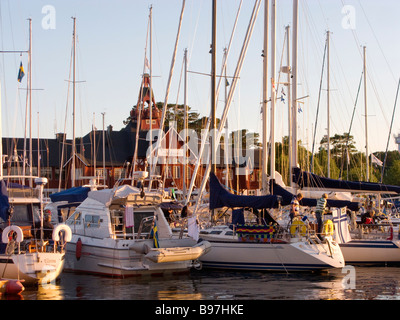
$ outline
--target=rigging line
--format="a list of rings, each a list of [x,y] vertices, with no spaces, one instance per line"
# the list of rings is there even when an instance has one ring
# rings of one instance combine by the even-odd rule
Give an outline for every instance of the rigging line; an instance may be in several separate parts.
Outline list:
[[[63,166],[64,158],[64,152],[66,141],[66,132],[68,113],[69,101],[69,97],[70,87],[71,81],[68,81],[67,90],[67,94],[66,105],[64,125],[64,132],[62,144],[61,143],[62,148],[60,164],[60,168],[59,181],[58,190],[60,193],[61,189],[62,177],[62,173],[64,165]],[[70,62],[69,79],[71,79],[72,67],[73,46],[73,41],[72,39],[71,49]]]
[[[311,159],[310,168],[310,172],[312,172],[313,163],[314,157],[314,148],[315,144],[316,132],[317,127],[319,110],[320,102],[322,87],[323,76],[325,67],[325,61],[327,49],[327,40],[325,43],[325,48],[323,58],[322,70],[321,74],[320,83],[320,87],[319,91],[317,107],[316,120],[315,124],[313,141],[312,148]]]
[[[388,61],[381,46],[378,38],[375,33],[363,7],[360,0],[358,0],[360,6],[364,14],[366,20],[371,30],[372,34],[377,42],[379,48],[382,54],[390,72],[391,73],[394,80],[396,81],[396,78],[393,72],[393,68],[391,68],[391,66]]]
[[[398,96],[400,84],[400,78],[399,81],[396,94],[395,102],[393,110],[391,123],[388,137],[386,149],[385,156],[382,168],[381,174],[381,178],[380,182],[382,183],[383,182],[384,170],[386,165],[388,148],[389,146],[390,137],[392,129],[393,122],[394,118],[395,112]]]
[[[364,71],[362,71],[360,80],[356,97],[355,104],[354,106],[349,128],[347,138],[346,145],[344,149],[342,154],[342,158],[341,169],[339,175],[339,179],[341,179],[343,170],[344,162],[344,153],[347,152],[348,152],[348,145],[351,131],[353,123],[355,112],[361,88],[363,77],[363,75]]]

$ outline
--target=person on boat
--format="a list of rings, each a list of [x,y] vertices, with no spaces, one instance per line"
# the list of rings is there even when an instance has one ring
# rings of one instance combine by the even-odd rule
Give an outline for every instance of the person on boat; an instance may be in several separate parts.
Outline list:
[[[361,223],[364,224],[373,224],[375,216],[375,211],[373,208],[372,202],[371,204],[370,202],[367,206],[366,212],[362,215],[361,219]]]
[[[51,212],[48,210],[46,210],[44,214],[43,225],[43,239],[47,240],[52,239],[52,235],[54,227],[52,223],[51,222]],[[34,234],[33,234],[36,239],[40,239],[40,222],[36,222],[34,228]]]
[[[300,214],[300,203],[299,203],[303,197],[304,196],[300,193],[298,193],[296,197],[293,198],[291,202],[290,213],[290,224],[292,224],[293,219]]]
[[[322,240],[322,230],[323,226],[322,215],[327,212],[326,211],[327,207],[326,209],[328,195],[325,193],[324,193],[321,198],[317,200],[316,212],[317,226],[317,233],[318,237]]]
[[[51,222],[51,212],[47,212],[47,213],[44,218],[43,225],[44,239],[52,239],[52,235],[54,227],[52,223]]]

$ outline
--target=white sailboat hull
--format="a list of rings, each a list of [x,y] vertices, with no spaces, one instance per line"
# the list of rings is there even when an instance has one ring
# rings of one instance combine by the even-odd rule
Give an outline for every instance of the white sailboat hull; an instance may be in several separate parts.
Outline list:
[[[340,244],[340,247],[347,264],[372,264],[395,263],[400,263],[400,241],[398,240],[390,241],[392,240],[373,240],[362,239],[358,240],[352,240],[348,242]]]
[[[203,267],[208,268],[229,269],[255,271],[305,271],[320,270],[344,267],[345,263],[342,253],[338,245],[334,243],[320,244],[311,245],[307,242],[285,243],[254,243],[242,242],[233,240],[229,241],[213,241],[207,237],[211,244],[211,250],[199,259],[201,260]]]
[[[10,256],[4,254],[0,255],[0,273],[3,279],[4,278],[24,280],[24,285],[33,285],[38,284],[42,285],[51,283],[58,278],[63,270],[65,260],[63,255],[65,254],[49,252],[34,252],[36,253],[13,254]]]

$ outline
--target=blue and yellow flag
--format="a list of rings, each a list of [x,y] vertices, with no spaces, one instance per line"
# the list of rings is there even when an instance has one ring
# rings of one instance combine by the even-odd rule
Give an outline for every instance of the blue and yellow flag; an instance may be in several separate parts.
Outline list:
[[[154,220],[154,224],[150,234],[153,238],[154,242],[154,246],[155,248],[159,248],[158,230],[157,227],[156,220]]]
[[[21,61],[19,70],[18,75],[18,82],[21,82],[23,77],[24,77],[25,73],[24,74],[24,69],[22,63],[22,61]]]

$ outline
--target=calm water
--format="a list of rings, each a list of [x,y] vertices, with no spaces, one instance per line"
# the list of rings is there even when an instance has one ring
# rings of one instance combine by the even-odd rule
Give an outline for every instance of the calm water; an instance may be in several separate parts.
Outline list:
[[[20,298],[26,300],[214,300],[270,300],[274,299],[285,300],[326,300],[330,299],[343,300],[400,300],[400,267],[355,267],[350,273],[339,270],[332,272],[320,274],[308,273],[270,273],[250,272],[194,271],[186,275],[174,276],[163,278],[137,278],[117,279],[69,273],[63,273],[60,280],[57,284],[36,288],[26,288]]]

